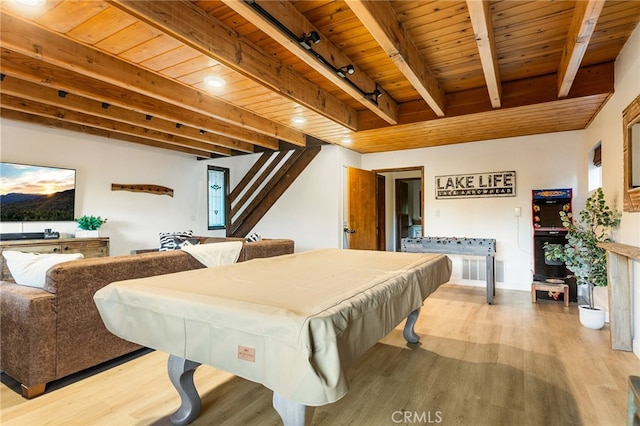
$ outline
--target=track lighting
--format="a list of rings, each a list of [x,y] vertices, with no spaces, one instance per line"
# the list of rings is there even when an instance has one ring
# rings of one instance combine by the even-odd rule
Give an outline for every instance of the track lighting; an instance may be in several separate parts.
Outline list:
[[[200,136],[201,135],[205,134],[205,130],[201,129],[199,131]]]
[[[65,98],[66,97],[68,93],[62,90],[59,90],[58,92],[58,96],[62,98]]]
[[[105,102],[103,102],[102,105],[101,105],[103,109],[108,109],[110,106],[111,105]]]
[[[147,114],[145,117],[146,120],[149,121],[152,119],[152,115]]]
[[[4,81],[4,79],[6,75],[5,74],[1,74],[0,72],[0,81]]]
[[[182,124],[180,123],[176,123],[175,127],[178,129],[180,129],[182,126]]]
[[[320,34],[315,30],[308,33],[303,33],[301,38],[295,33],[288,28],[275,17],[262,7],[254,0],[243,0],[248,5],[277,28],[292,41],[296,42],[305,49],[321,64],[329,69],[353,87],[366,99],[378,106],[378,99],[383,95],[377,84],[374,91],[370,93],[366,92],[346,76],[354,74],[355,70],[354,66],[350,64],[339,68],[336,67],[320,54],[313,49],[313,46],[321,42]]]
[[[355,71],[353,64],[348,65],[337,69],[336,72],[341,78],[346,78],[346,74],[353,75]]]
[[[364,97],[377,105],[378,103],[378,99],[382,96],[382,92],[379,89],[377,83],[374,91],[369,93],[364,93]]]
[[[315,31],[311,31],[311,32],[307,34],[303,34],[302,38],[298,40],[301,45],[307,50],[311,50],[312,46],[312,44],[319,44],[321,40],[319,34]]]

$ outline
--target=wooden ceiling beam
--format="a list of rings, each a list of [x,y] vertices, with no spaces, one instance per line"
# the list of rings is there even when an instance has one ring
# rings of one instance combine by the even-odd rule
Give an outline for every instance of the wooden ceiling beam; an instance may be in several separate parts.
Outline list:
[[[375,1],[357,0],[346,0],[346,3],[379,44],[402,73],[406,77],[437,116],[441,117],[445,116],[445,95],[440,85],[429,68],[424,62],[408,34],[401,25],[391,4],[386,0]]]
[[[169,144],[147,139],[91,127],[68,122],[58,119],[50,118],[23,112],[0,108],[0,117],[7,119],[29,123],[52,128],[56,128],[74,132],[98,136],[110,139],[123,141],[156,148],[164,149],[195,156],[203,159],[219,157],[206,151]]]
[[[467,0],[467,5],[481,62],[489,96],[493,108],[501,108],[501,81],[498,63],[493,26],[488,0]]]
[[[204,130],[210,133],[231,138],[239,141],[237,149],[242,151],[242,141],[273,150],[277,150],[279,146],[279,140],[250,130],[231,125],[206,115],[198,113],[134,92],[129,91],[102,81],[53,65],[45,63],[25,55],[3,48],[0,54],[0,69],[2,73],[45,86],[104,102],[144,114],[170,121],[176,120],[185,125]]]
[[[216,19],[208,15],[206,11],[189,1],[118,1],[108,3],[175,38],[200,52],[251,79],[351,130],[357,130],[357,113],[331,94],[256,46]]]
[[[203,114],[210,115],[228,123],[281,139],[300,146],[305,146],[305,133],[272,121],[197,90],[138,67],[39,27],[30,22],[3,12],[0,16],[0,34],[3,46],[47,63],[64,67],[94,78],[103,80],[119,87],[130,90]]]
[[[578,71],[599,17],[605,4],[605,0],[585,0],[576,2],[575,8],[558,69],[558,83],[557,81],[558,98],[563,98],[568,95],[574,80],[575,76]]]
[[[62,120],[76,124],[119,133],[149,140],[154,140],[166,144],[171,144],[191,148],[195,148],[204,151],[225,156],[232,156],[231,149],[212,145],[213,144],[203,143],[172,135],[111,120],[107,120],[100,117],[95,117],[89,114],[85,114],[70,110],[20,98],[2,93],[0,89],[2,96],[2,107],[6,109]]]
[[[253,153],[253,145],[246,142],[235,141],[229,138],[204,132],[203,133],[198,129],[155,117],[150,120],[143,114],[104,102],[86,98],[70,93],[61,98],[58,90],[33,83],[13,77],[6,76],[0,85],[1,93],[11,95],[16,97],[95,116],[128,124],[204,143],[249,153]]]
[[[325,36],[301,13],[289,1],[266,1],[250,4],[242,0],[221,0],[229,7],[249,21],[297,57],[360,103],[390,124],[397,124],[398,106],[394,100],[381,87],[354,64],[352,60],[348,57]],[[314,32],[321,36],[318,44],[308,43],[309,50],[299,42],[305,34],[310,34]],[[354,73],[350,74],[340,68],[348,65],[352,66]],[[276,20],[278,25],[255,8],[261,9]],[[374,97],[367,93],[373,93],[376,88],[380,91],[380,97]],[[286,28],[285,32],[278,24]]]

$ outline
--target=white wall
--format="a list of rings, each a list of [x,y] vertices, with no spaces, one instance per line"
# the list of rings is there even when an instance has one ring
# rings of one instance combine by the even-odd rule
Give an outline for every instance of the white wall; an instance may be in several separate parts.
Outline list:
[[[638,26],[621,52],[616,62],[615,92],[587,129],[584,144],[582,148],[583,152],[588,152],[598,141],[602,141],[603,190],[609,202],[615,204],[620,211],[622,209],[623,171],[623,158],[622,143],[623,139],[622,112],[640,93],[640,26]],[[640,213],[623,213],[621,225],[616,236],[616,241],[622,243],[634,246],[640,246]],[[633,287],[634,337],[633,345],[635,354],[640,356],[640,261],[631,262]]]
[[[295,251],[301,251],[329,247],[342,247],[343,242],[342,221],[343,200],[341,196],[344,183],[343,168],[347,166],[359,167],[360,157],[351,151],[344,150],[332,145],[326,145],[305,170],[294,182],[253,230],[266,238],[290,238],[295,240]],[[212,160],[209,163],[230,169],[230,180],[232,188],[239,182],[257,159],[259,154]]]
[[[100,236],[110,237],[111,255],[127,254],[134,249],[159,247],[158,233],[191,229],[198,234],[206,235],[206,163],[198,161],[193,157],[88,135],[3,119],[0,123],[0,161],[62,167],[76,169],[76,218],[85,214],[105,217],[109,220],[100,230]],[[46,227],[71,237],[77,228],[76,222],[24,222],[0,224],[0,232],[42,232]],[[111,183],[132,184],[156,184],[174,189],[174,197],[111,190]]]
[[[504,262],[505,280],[497,287],[529,291],[533,269],[531,195],[532,189],[555,188],[576,188],[586,185],[586,177],[577,161],[584,139],[584,130],[524,137],[504,139],[395,152],[363,155],[362,166],[366,169],[398,168],[424,166],[424,195],[423,234],[429,236],[480,238],[495,238],[497,243],[496,259]],[[442,175],[506,171],[516,170],[516,197],[475,198],[435,200],[435,176]],[[452,256],[454,260],[453,280],[462,277],[460,256]],[[522,215],[517,218],[514,214],[515,207],[520,207]]]

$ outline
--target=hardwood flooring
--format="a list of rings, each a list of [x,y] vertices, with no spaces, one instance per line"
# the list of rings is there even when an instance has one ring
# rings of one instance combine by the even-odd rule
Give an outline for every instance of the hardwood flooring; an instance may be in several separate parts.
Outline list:
[[[484,288],[449,285],[443,286],[426,300],[416,327],[422,343],[414,347],[407,347],[399,327],[373,347],[349,371],[350,391],[340,402],[316,408],[312,425],[376,425],[419,424],[470,425],[626,425],[628,375],[640,373],[640,360],[633,353],[616,351],[610,348],[608,324],[603,330],[589,330],[579,325],[576,303],[566,309],[560,301],[541,300],[532,305],[529,292],[497,290],[495,305],[486,305]],[[32,400],[25,400],[4,385],[0,386],[0,423],[4,426],[29,425],[169,425],[168,416],[178,408],[179,399],[166,374],[167,354],[153,352]],[[192,425],[279,425],[281,421],[271,405],[272,393],[262,386],[206,366],[201,366],[194,375],[202,400],[201,415]]]

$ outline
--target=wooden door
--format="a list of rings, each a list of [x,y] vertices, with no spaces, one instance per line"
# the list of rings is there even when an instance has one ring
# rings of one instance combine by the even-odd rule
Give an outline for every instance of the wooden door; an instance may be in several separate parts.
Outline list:
[[[348,242],[348,248],[353,249],[376,250],[377,246],[376,200],[376,174],[370,171],[353,168],[348,168],[347,178],[348,228],[347,234]]]

